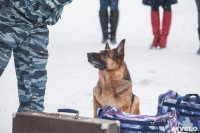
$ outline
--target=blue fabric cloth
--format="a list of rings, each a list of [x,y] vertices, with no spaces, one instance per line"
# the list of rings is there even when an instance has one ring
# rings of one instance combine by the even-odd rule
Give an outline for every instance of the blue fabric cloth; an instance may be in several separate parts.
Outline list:
[[[38,23],[44,23],[50,25],[54,25],[59,19],[61,15],[63,8],[66,4],[68,4],[72,2],[72,0],[30,0],[11,0],[12,5],[14,6],[16,10],[17,10],[23,14],[28,18]]]
[[[112,12],[119,12],[118,5],[119,0],[100,0],[100,11],[107,11],[108,9],[109,6],[111,11]]]
[[[44,111],[44,104],[43,106],[46,85],[47,77],[46,65],[48,58],[48,53],[47,46],[49,42],[49,31],[46,25],[37,25],[33,24],[29,21],[16,12],[12,5],[4,4],[0,10],[0,78],[5,69],[13,53],[17,78],[18,82],[18,89],[19,101],[20,105],[18,109],[19,112],[24,111],[32,110],[39,111]]]
[[[178,3],[177,2],[177,0],[143,0],[143,4],[145,5],[154,6],[166,6],[167,5],[168,6],[174,4]]]
[[[113,120],[117,121],[116,120],[120,122],[120,133],[177,133],[176,131],[172,132],[173,128],[176,128],[177,126],[177,120],[176,116],[175,111],[170,114],[169,113],[165,115],[156,116],[140,115],[123,112],[121,110],[117,110],[115,107],[107,106],[107,105],[103,108],[98,108],[97,110],[97,114],[98,118],[103,119]]]
[[[171,90],[169,90],[169,91],[165,93],[160,95],[158,101],[158,110],[157,115],[164,115],[168,113],[169,112],[173,112],[174,110],[177,112],[178,126],[179,127],[186,127],[186,129],[185,129],[186,131],[189,126],[191,129],[196,128],[198,132],[199,133],[200,131],[200,96],[197,94],[188,94],[184,96],[177,95],[179,94],[178,93]]]

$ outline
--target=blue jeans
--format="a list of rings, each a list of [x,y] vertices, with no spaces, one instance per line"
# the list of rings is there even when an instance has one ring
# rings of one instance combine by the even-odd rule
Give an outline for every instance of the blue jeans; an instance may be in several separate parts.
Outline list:
[[[118,5],[118,1],[120,0],[100,0],[100,11],[107,11],[107,10],[110,5],[111,12],[119,12]]]

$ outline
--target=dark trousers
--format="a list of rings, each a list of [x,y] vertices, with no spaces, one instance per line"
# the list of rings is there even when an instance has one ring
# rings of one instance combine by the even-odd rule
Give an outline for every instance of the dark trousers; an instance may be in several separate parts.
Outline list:
[[[108,7],[110,7],[111,12],[118,12],[119,11],[118,6],[118,1],[120,0],[100,0],[100,11],[107,11]]]
[[[164,9],[162,10],[167,11],[171,11],[171,5],[166,5],[161,7]],[[152,6],[151,9],[153,11],[158,11],[159,9],[159,7],[157,6]],[[196,0],[198,1],[200,0]]]

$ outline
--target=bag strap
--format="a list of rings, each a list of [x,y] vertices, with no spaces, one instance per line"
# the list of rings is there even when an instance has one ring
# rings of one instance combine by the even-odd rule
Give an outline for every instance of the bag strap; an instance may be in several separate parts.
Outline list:
[[[170,94],[170,93],[174,93],[172,92],[174,91],[170,90],[169,91],[161,95],[160,96],[158,100],[158,102],[160,105],[164,97]]]
[[[102,119],[112,120],[116,120],[120,121],[121,124],[120,129],[120,130],[124,130],[122,129],[129,131],[139,131],[143,133],[147,133],[149,130],[149,126],[155,126],[159,128],[160,126],[164,126],[164,127],[168,124],[167,121],[165,122],[145,121],[140,121],[130,120],[126,120],[115,118],[107,117],[103,116]],[[138,125],[142,126],[142,129],[135,129],[128,127],[122,127],[122,124]]]
[[[142,121],[130,120],[126,120],[117,118],[113,118],[104,116],[102,116],[102,119],[115,120],[117,120],[124,124],[130,124],[137,125],[146,126],[144,125],[151,126],[165,126],[167,124],[167,120],[166,122],[150,121]]]
[[[101,108],[97,108],[96,113],[97,113],[97,117],[100,118],[102,117],[103,113],[103,109]]]
[[[186,100],[188,102],[190,102],[190,98],[191,96],[195,96],[200,104],[200,98],[198,94],[186,94],[185,96],[181,97],[177,100],[177,102],[178,106],[181,102],[181,101]]]
[[[167,106],[176,108],[183,109],[190,111],[195,111],[200,112],[200,109],[192,107],[183,106],[177,103],[175,104],[165,102],[164,101],[163,106]]]
[[[200,103],[200,96],[197,94],[189,94],[185,95],[185,97],[186,101],[190,101],[190,97],[193,96],[195,96],[197,98],[199,105]]]

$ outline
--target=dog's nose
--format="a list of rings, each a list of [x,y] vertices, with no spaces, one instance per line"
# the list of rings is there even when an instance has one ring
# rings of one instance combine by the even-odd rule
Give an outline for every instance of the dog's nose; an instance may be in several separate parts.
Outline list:
[[[87,56],[88,58],[91,57],[92,54],[91,53],[87,53]]]

